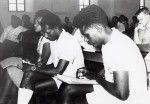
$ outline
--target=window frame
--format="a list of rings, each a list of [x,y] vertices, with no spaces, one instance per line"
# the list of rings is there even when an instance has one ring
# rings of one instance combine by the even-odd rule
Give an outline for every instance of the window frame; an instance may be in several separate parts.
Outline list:
[[[23,0],[23,3],[18,3],[18,0],[14,0],[17,2],[15,3],[10,3],[10,0],[8,0],[8,11],[11,12],[25,12],[25,8],[26,6],[25,0]],[[24,10],[23,11],[19,11],[18,8],[18,4],[23,4],[24,6]],[[12,11],[14,10],[10,10],[10,4],[15,4],[16,6],[16,10]]]
[[[80,11],[84,8],[90,5],[91,4],[91,0],[88,0],[89,4],[87,5],[86,6],[84,0],[82,0],[83,2],[83,4],[80,4],[80,0],[79,1],[79,11]],[[82,7],[82,8],[81,9],[81,7]]]

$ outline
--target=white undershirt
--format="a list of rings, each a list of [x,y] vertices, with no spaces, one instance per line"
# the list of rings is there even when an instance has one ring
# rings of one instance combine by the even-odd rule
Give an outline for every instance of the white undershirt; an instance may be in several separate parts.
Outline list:
[[[89,103],[90,104],[140,104],[136,102],[138,102],[145,101],[141,97],[146,95],[147,88],[146,73],[146,69],[144,61],[140,52],[138,48],[134,42],[126,36],[117,30],[115,29],[113,29],[113,31],[111,35],[111,40],[102,47],[103,60],[105,71],[105,79],[110,82],[114,82],[113,75],[113,71],[119,71],[123,70],[124,71],[128,71],[129,75],[129,87],[130,93],[129,97],[126,101],[122,101],[118,99],[110,94],[104,89],[99,85],[94,85],[94,91],[91,93],[87,94],[87,99]]]

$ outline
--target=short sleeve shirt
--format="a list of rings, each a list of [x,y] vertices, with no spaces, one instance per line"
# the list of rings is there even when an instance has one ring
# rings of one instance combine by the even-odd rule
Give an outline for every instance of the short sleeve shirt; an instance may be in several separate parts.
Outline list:
[[[113,71],[119,71],[124,70],[129,72],[129,77],[130,89],[130,93],[134,90],[136,89],[136,91],[141,90],[141,91],[145,89],[146,91],[146,69],[143,57],[142,56],[139,49],[133,41],[123,34],[118,31],[119,30],[114,29],[112,34],[111,39],[107,44],[103,45],[102,49],[103,59],[105,69],[106,73],[105,72],[105,77],[107,81],[113,82]],[[142,88],[138,89],[138,87],[139,86]],[[142,85],[140,84],[143,83]]]
[[[55,49],[55,53],[54,66],[56,67],[60,59],[62,59],[70,62],[69,63],[69,64],[63,74],[64,75],[74,77],[76,77],[76,73],[77,69],[81,68],[85,66],[84,64],[84,60],[82,51],[81,47],[76,39],[70,34],[64,30],[63,30],[58,40],[57,41]]]
[[[141,95],[143,94],[144,95],[147,89],[146,73],[146,69],[144,61],[142,56],[138,48],[134,42],[128,37],[120,32],[116,29],[113,29],[113,32],[112,32],[110,41],[106,43],[106,44],[102,46],[102,50],[103,60],[105,71],[105,79],[109,82],[114,82],[113,76],[113,72],[116,71],[128,71],[129,75],[129,89],[130,93],[129,97],[126,101],[122,101],[118,99],[110,94],[104,89],[99,85],[94,85],[94,90],[93,95],[91,92],[91,95],[89,93],[87,97],[90,99],[92,98],[92,96],[95,96],[95,99],[103,96],[103,98],[95,100],[96,103],[93,102],[93,104],[98,104],[102,103],[109,104],[136,104],[132,102],[135,101],[137,101],[141,99],[143,99]],[[88,101],[92,104],[92,100],[91,100]],[[101,99],[105,99],[106,100],[101,100]]]

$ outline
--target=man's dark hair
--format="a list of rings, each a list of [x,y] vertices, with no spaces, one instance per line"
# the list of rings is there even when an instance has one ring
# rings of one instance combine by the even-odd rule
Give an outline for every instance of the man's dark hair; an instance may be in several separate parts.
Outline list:
[[[51,28],[52,30],[52,28],[56,28],[56,27],[60,28],[61,26],[61,22],[60,18],[56,15],[52,13],[50,13],[46,14],[42,19],[41,22],[41,26],[43,26],[48,25],[50,29]]]
[[[18,17],[16,15],[12,15],[11,18],[11,24],[13,28],[15,28],[22,25],[22,20]]]
[[[39,10],[35,13],[34,20],[35,23],[35,20],[39,17],[43,18],[45,16],[50,13],[52,13],[48,10],[44,9],[40,10]]]
[[[98,23],[103,24],[103,25],[108,26],[108,18],[104,10],[98,6],[96,5],[91,5],[83,9],[75,16],[73,21],[73,25],[78,28],[82,28],[85,24],[86,25],[94,23]]]
[[[149,9],[147,7],[143,7],[139,9],[135,14],[135,16],[137,16],[141,13],[143,12],[144,14],[148,14],[149,16],[150,12]]]
[[[99,26],[101,26],[105,28],[106,28],[106,25],[104,25],[100,23],[90,23],[84,26],[84,31],[88,30],[90,28],[94,28],[98,30],[99,28]]]
[[[30,22],[30,17],[27,15],[25,13],[22,17],[22,21],[25,22]]]
[[[49,10],[44,9],[37,11],[35,14],[35,18],[39,17],[43,17],[49,13],[51,13]]]
[[[120,15],[119,17],[119,21],[124,22],[128,22],[128,18],[124,15]]]

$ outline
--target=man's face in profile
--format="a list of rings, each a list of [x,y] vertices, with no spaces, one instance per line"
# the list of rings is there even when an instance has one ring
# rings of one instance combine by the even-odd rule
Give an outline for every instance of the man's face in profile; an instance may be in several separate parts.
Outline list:
[[[150,18],[149,19],[149,14],[144,14],[146,13],[141,12],[137,17],[138,20],[140,25],[145,26],[146,26]]]
[[[101,30],[100,32],[98,29],[94,28],[88,28],[88,30],[87,28],[85,32],[84,30],[84,33],[88,40],[88,43],[94,46],[95,47],[99,47],[97,48],[101,47],[104,41],[104,37]]]
[[[48,25],[44,25],[46,26],[43,26],[42,30],[45,35],[45,37],[51,41],[54,41],[58,39],[59,37],[59,32],[58,34],[59,30],[56,28],[51,29]]]
[[[34,28],[34,29],[36,32],[40,32],[42,29],[40,23],[41,23],[42,17],[39,17],[35,19]]]

